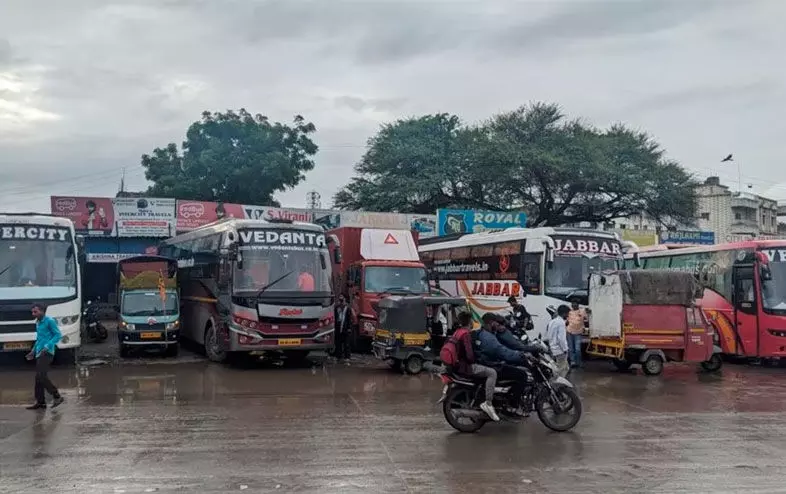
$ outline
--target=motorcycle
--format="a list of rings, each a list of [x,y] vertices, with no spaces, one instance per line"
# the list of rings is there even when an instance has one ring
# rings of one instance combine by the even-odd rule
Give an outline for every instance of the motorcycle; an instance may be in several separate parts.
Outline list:
[[[577,425],[582,415],[582,403],[572,383],[558,374],[556,362],[549,354],[547,346],[541,340],[535,340],[542,350],[535,355],[529,354],[527,358],[527,365],[522,367],[526,372],[528,381],[519,383],[523,388],[520,403],[513,403],[511,392],[516,382],[509,380],[498,380],[495,390],[493,404],[498,413],[508,421],[517,421],[522,418],[517,412],[517,408],[524,412],[525,418],[534,410],[546,428],[559,432],[569,431]],[[492,419],[479,407],[485,400],[484,381],[442,372],[440,376],[444,385],[442,395],[438,403],[442,404],[444,416],[449,425],[460,432],[467,433],[476,432]]]
[[[84,333],[86,334],[89,339],[95,342],[100,342],[106,340],[108,336],[108,333],[106,329],[100,321],[98,315],[98,307],[91,302],[93,301],[88,301],[82,313],[82,321]]]

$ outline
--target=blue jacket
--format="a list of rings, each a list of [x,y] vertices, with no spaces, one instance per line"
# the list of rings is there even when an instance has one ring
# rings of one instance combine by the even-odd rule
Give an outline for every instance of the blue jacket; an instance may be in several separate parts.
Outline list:
[[[54,355],[56,344],[61,340],[62,336],[61,332],[55,320],[51,317],[47,316],[43,316],[40,321],[36,321],[36,340],[34,348],[34,354],[37,358],[44,349],[51,355]]]
[[[500,343],[506,347],[513,350],[518,351],[526,351],[527,347],[524,343],[513,335],[508,329],[497,333],[496,336]]]
[[[503,362],[513,365],[521,365],[525,362],[520,353],[504,346],[497,338],[495,334],[484,329],[475,332],[476,357],[480,362],[486,364]]]

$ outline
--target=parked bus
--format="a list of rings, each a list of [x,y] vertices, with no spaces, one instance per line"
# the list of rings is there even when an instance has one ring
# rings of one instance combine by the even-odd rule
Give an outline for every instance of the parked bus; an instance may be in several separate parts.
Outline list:
[[[57,360],[64,362],[73,362],[76,349],[80,346],[81,284],[77,256],[77,248],[73,223],[68,219],[36,214],[0,214],[0,351],[30,351],[36,339],[35,322],[31,314],[31,305],[37,302],[47,305],[47,315],[55,318],[60,327],[63,337],[58,345]]]
[[[500,231],[453,235],[422,240],[419,249],[421,259],[429,270],[430,277],[441,293],[467,298],[477,318],[488,312],[507,314],[510,309],[507,301],[510,296],[517,296],[534,318],[534,333],[543,333],[550,318],[546,310],[549,305],[557,305],[575,300],[586,305],[588,294],[588,279],[591,272],[622,267],[623,247],[633,249],[635,244],[621,242],[617,234],[595,230],[541,227],[537,228],[510,228]]]
[[[178,260],[178,274],[181,296],[181,336],[204,346],[210,361],[222,362],[233,355],[277,351],[291,358],[305,358],[311,350],[326,350],[333,347],[334,309],[331,288],[331,269],[326,236],[322,227],[314,224],[281,220],[246,220],[230,218],[216,222],[166,240],[159,248],[159,254]]]
[[[646,269],[664,269],[687,270],[693,272],[705,288],[701,303],[706,315],[715,327],[722,353],[741,357],[756,358],[778,358],[786,356],[786,240],[751,240],[742,242],[650,252],[640,252],[627,256],[626,264]]]

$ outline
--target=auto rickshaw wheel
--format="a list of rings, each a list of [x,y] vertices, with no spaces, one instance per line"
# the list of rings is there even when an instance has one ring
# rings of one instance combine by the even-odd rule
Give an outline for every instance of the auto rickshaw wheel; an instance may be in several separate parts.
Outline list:
[[[613,363],[615,367],[618,371],[623,372],[629,370],[632,365],[632,362],[622,359],[614,359]]]
[[[406,360],[404,364],[406,372],[412,375],[417,375],[422,371],[424,366],[424,362],[422,358],[418,355],[410,355]]]
[[[663,359],[660,355],[654,354],[648,356],[646,360],[643,362],[642,367],[643,372],[647,375],[654,376],[660,375],[662,372],[664,367],[664,363]]]
[[[706,361],[700,363],[702,369],[708,372],[715,372],[721,369],[723,362],[720,354],[715,353]]]

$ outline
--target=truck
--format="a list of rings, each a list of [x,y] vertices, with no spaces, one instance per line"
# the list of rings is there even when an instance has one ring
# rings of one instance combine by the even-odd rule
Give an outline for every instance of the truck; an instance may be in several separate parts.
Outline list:
[[[120,261],[118,265],[119,277],[119,309],[118,340],[121,357],[128,357],[132,349],[145,348],[162,348],[168,356],[177,356],[179,347],[180,317],[177,278],[177,260],[165,257],[149,255],[139,255]]]
[[[341,227],[329,231],[328,234],[335,236],[341,249],[340,263],[333,265],[333,289],[335,295],[343,294],[349,303],[352,320],[352,334],[353,347],[357,349],[369,349],[379,321],[372,305],[387,295],[400,295],[429,294],[429,286],[427,272],[424,264],[420,261],[417,248],[417,232],[401,229]],[[335,260],[337,256],[330,256]]]

